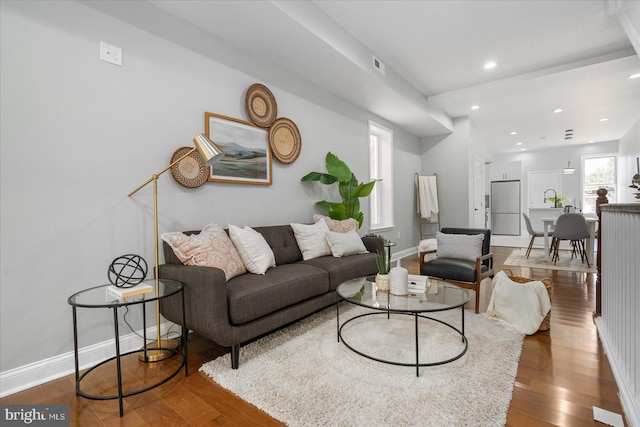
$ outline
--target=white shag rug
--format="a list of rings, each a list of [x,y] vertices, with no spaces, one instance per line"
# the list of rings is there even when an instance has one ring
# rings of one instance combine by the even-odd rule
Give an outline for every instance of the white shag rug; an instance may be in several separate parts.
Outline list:
[[[524,336],[469,310],[465,310],[465,332],[468,342],[468,352],[456,361],[443,365],[420,368],[420,377],[416,377],[416,368],[389,365],[367,359],[351,351],[341,342],[337,342],[336,309],[332,307],[241,348],[239,370],[231,370],[229,354],[202,365],[200,370],[220,385],[289,426],[501,426],[505,424]],[[390,323],[384,314],[357,319],[344,327],[343,334],[349,344],[370,354],[411,363],[415,360],[414,318],[410,316],[393,315]],[[461,336],[451,329],[434,321],[421,320],[419,325],[421,362],[427,363],[452,357],[462,350]],[[461,323],[460,308],[432,315],[459,328]],[[367,311],[342,303],[340,311],[341,324],[349,318]]]
[[[544,249],[532,249],[529,258],[526,257],[526,248],[522,248],[513,250],[503,265],[508,266],[512,266],[562,271],[570,271],[582,273],[598,273],[595,264],[588,267],[586,261],[583,264],[579,256],[572,259],[570,250],[561,250],[559,259],[555,265],[553,261],[549,261],[545,260],[545,253]]]

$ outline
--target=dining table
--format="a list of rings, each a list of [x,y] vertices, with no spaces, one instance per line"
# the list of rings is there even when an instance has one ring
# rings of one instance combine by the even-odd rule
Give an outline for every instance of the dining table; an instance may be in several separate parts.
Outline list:
[[[596,225],[599,219],[585,216],[585,220],[587,225],[589,236],[586,243],[586,249],[589,265],[593,266],[595,257],[594,255],[595,249],[595,237]],[[556,224],[558,217],[547,217],[542,219],[544,226],[544,237],[545,261],[551,261],[550,247],[549,236],[550,238],[549,230],[550,226]]]

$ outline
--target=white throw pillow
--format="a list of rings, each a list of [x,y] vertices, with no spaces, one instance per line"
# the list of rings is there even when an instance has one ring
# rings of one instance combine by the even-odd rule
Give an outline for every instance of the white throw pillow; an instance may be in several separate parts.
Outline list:
[[[251,273],[264,275],[267,270],[276,265],[274,253],[262,235],[255,230],[247,226],[243,228],[229,224],[229,235],[239,254],[246,269]]]
[[[437,246],[437,257],[442,258],[454,258],[473,261],[478,257],[482,255],[482,247],[484,238],[483,234],[470,235],[460,234],[448,234],[437,232],[436,234]]]
[[[320,221],[312,225],[291,223],[298,246],[303,255],[303,259],[307,260],[331,254],[331,249],[326,239],[326,235],[329,231],[328,227],[325,221]]]
[[[329,231],[326,236],[326,238],[329,244],[334,257],[339,257],[357,254],[368,253],[360,237],[355,230],[351,230],[345,233],[339,232],[333,232]]]

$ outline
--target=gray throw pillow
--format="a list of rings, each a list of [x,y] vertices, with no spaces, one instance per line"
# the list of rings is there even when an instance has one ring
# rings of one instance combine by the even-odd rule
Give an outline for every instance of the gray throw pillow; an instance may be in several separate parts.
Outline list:
[[[454,258],[473,261],[478,257],[482,255],[482,247],[484,238],[483,234],[470,235],[458,234],[447,234],[439,232],[436,233],[437,245],[437,257],[442,258]]]

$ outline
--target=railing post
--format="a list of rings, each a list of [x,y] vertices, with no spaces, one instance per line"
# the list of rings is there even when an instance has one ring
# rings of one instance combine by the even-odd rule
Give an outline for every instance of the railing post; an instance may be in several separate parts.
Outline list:
[[[608,198],[606,197],[608,190],[604,188],[601,188],[596,191],[597,196],[596,203],[596,212],[598,219],[597,242],[597,255],[596,259],[597,269],[597,273],[595,287],[596,294],[595,299],[595,310],[592,317],[599,317],[601,314],[602,303],[601,296],[601,275],[602,277],[601,266],[602,230],[602,220],[600,206],[603,204],[608,204]]]

